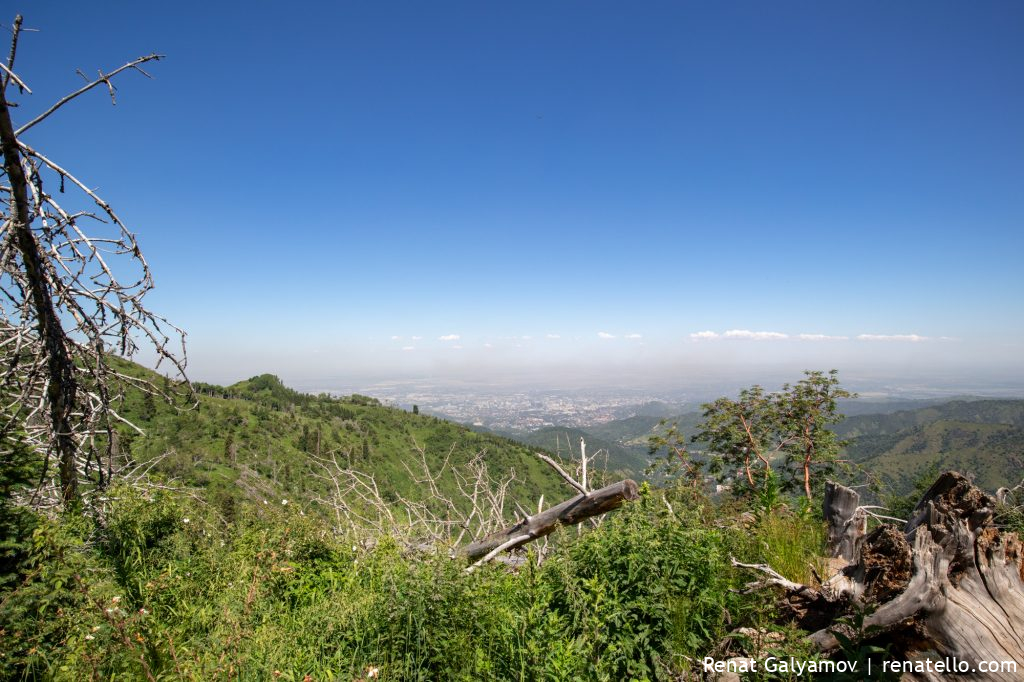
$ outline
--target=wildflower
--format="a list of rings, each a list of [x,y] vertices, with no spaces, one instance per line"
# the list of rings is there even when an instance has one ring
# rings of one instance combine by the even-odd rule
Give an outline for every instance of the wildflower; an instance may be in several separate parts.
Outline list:
[[[113,598],[112,596],[111,602],[115,604],[119,603],[121,599],[120,596],[114,596]]]
[[[183,519],[183,523],[185,524],[189,524],[190,523],[190,519],[188,517],[184,517]]]
[[[85,640],[89,640],[90,641],[95,639],[93,635],[89,634],[88,633],[85,637]]]
[[[148,610],[144,608],[140,608],[138,612],[142,615],[148,615],[149,613],[149,611]]]
[[[365,673],[367,679],[375,679],[379,677],[379,668],[374,666],[368,666]]]
[[[96,632],[100,630],[101,628],[101,627],[97,625],[92,627],[92,632]]]
[[[288,505],[288,500],[286,499],[282,499],[281,503],[283,507],[284,506]]]

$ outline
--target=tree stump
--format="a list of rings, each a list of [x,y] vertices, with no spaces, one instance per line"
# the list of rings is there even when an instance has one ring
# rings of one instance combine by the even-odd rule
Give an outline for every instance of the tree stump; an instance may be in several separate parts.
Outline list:
[[[860,537],[855,529],[864,526],[857,513],[864,514],[856,492],[831,483],[825,503],[832,553],[846,564],[817,589],[771,578],[765,582],[784,588],[788,604],[798,601],[804,608],[802,623],[805,627],[816,620],[826,623],[808,638],[824,653],[836,652],[841,644],[834,632],[864,637],[862,641],[889,647],[890,659],[909,662],[914,671],[903,670],[903,680],[982,680],[1008,682],[1024,680],[1024,550],[1016,533],[1002,532],[992,524],[995,500],[971,484],[964,476],[952,472],[941,475],[926,493],[903,528],[887,523]],[[864,609],[863,632],[855,633],[838,619]],[[991,662],[1015,664],[1015,669],[983,671],[982,666]],[[936,672],[934,662],[944,660],[946,671]]]

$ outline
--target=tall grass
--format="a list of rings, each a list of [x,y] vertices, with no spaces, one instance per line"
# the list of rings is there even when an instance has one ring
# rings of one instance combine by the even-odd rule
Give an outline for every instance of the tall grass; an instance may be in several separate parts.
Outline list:
[[[762,517],[753,533],[732,531],[705,502],[645,490],[642,499],[607,517],[599,528],[558,532],[555,552],[539,566],[533,558],[515,572],[497,564],[469,574],[445,553],[409,553],[387,537],[366,551],[288,506],[244,508],[230,525],[184,496],[164,492],[152,498],[122,490],[102,527],[44,525],[37,531],[32,559],[17,588],[0,595],[0,677],[13,679],[358,680],[673,680],[732,629],[752,616],[764,600],[741,596],[735,589],[743,578],[729,567],[729,554],[766,561],[798,580],[821,531],[793,516]]]

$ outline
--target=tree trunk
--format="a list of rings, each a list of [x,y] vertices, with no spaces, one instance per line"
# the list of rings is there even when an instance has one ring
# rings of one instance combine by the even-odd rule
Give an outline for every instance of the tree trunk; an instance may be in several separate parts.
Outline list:
[[[825,509],[834,556],[849,561],[817,590],[773,577],[766,582],[786,589],[788,606],[798,602],[805,610],[791,609],[808,626],[816,618],[827,623],[808,638],[823,653],[835,652],[841,645],[835,631],[889,648],[889,659],[921,664],[917,670],[903,672],[903,680],[980,680],[1008,682],[1024,680],[1024,552],[1017,534],[1002,532],[991,523],[996,502],[958,473],[944,473],[926,493],[903,529],[886,523],[865,536],[858,534],[864,512],[854,491],[832,483],[826,496]],[[835,621],[858,610],[861,603],[868,606],[861,634]],[[926,660],[955,662],[960,669],[938,672],[926,665]],[[992,661],[1016,665],[1012,670],[981,671],[979,663]]]
[[[826,485],[823,506],[824,517],[828,526],[828,540],[832,557],[854,562],[858,556],[866,531],[867,514],[860,507],[860,495],[855,491],[830,481]]]
[[[48,404],[53,436],[51,447],[57,454],[62,499],[65,506],[71,506],[78,500],[77,475],[74,458],[77,451],[77,445],[72,434],[71,417],[77,402],[77,390],[73,364],[67,346],[69,342],[53,302],[47,283],[46,265],[38,243],[32,231],[32,215],[29,202],[28,182],[21,164],[21,154],[6,98],[6,87],[0,84],[0,145],[12,199],[10,222],[11,236],[19,251],[36,322],[36,327],[46,355]],[[20,25],[20,14],[15,21]]]
[[[476,560],[499,548],[506,550],[513,549],[551,533],[559,526],[574,525],[590,518],[618,508],[626,501],[637,499],[639,495],[637,485],[633,480],[628,479],[585,494],[580,494],[568,500],[488,536],[461,549],[459,553],[469,560]]]

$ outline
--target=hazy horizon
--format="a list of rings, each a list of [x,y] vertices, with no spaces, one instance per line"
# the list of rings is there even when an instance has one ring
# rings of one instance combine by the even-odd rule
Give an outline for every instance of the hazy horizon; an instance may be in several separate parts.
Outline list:
[[[670,3],[629,6],[608,2],[486,4],[332,3],[289,7],[260,3],[237,6],[187,1],[175,3],[36,4],[27,9],[18,72],[32,87],[17,116],[27,116],[79,85],[75,70],[111,69],[140,54],[166,54],[149,69],[153,81],[128,72],[118,82],[117,107],[100,91],[79,99],[25,137],[100,192],[137,236],[157,281],[147,305],[188,332],[192,377],[224,384],[267,371],[308,389],[432,378],[451,382],[646,385],[797,380],[802,370],[838,368],[849,383],[986,387],[1012,391],[1024,378],[1024,228],[1024,4],[1014,2],[861,4]]]
[[[705,398],[712,396],[732,394],[744,387],[759,383],[771,389],[801,380],[804,371],[838,369],[843,386],[868,398],[895,397],[934,397],[968,395],[994,397],[1024,397],[1024,375],[997,368],[982,371],[975,368],[913,369],[903,365],[854,368],[827,364],[783,364],[770,366],[753,364],[683,365],[643,368],[635,366],[536,366],[496,371],[464,366],[441,368],[430,371],[382,374],[276,366],[270,364],[248,373],[218,372],[211,374],[189,373],[192,380],[228,385],[264,373],[276,374],[289,388],[312,393],[374,393],[428,388],[465,393],[498,394],[514,392],[631,392],[655,395],[662,399],[678,399],[682,396]]]

